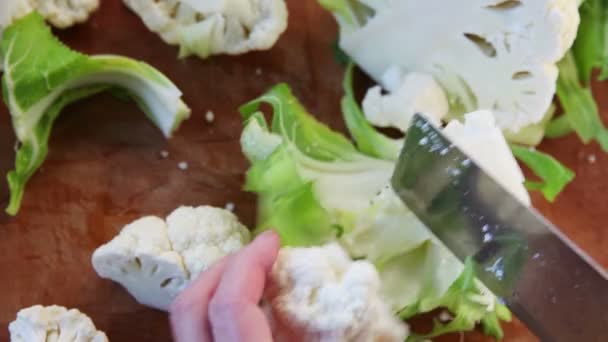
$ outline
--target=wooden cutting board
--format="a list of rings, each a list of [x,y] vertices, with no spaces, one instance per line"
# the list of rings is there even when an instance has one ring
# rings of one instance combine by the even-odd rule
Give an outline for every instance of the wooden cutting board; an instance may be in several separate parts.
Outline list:
[[[289,0],[289,28],[272,50],[235,57],[214,57],[204,61],[196,58],[177,60],[177,48],[166,45],[118,0],[104,0],[101,7],[87,23],[58,33],[62,40],[79,51],[95,54],[106,53],[120,54],[145,61],[158,68],[178,85],[194,114],[169,142],[132,103],[121,102],[109,95],[99,95],[66,108],[55,124],[50,144],[50,153],[42,168],[29,182],[20,214],[15,219],[0,213],[0,341],[8,341],[7,327],[19,309],[36,304],[56,304],[79,309],[91,316],[97,327],[107,333],[111,341],[169,341],[170,333],[166,314],[140,306],[118,285],[97,277],[90,264],[91,253],[96,247],[109,240],[127,223],[143,215],[166,215],[180,205],[207,205],[222,206],[229,202],[236,204],[236,212],[245,224],[253,227],[255,220],[255,196],[241,191],[247,163],[240,151],[239,140],[241,121],[236,108],[279,82],[286,82],[312,113],[335,129],[344,130],[339,108],[343,70],[334,60],[331,46],[337,34],[334,20],[313,1]],[[574,137],[544,143],[542,149],[552,153],[578,173],[577,179],[554,204],[550,205],[536,195],[534,204],[604,266],[608,268],[608,202],[604,200],[608,191],[608,157],[594,144],[585,147]],[[0,104],[0,174],[4,175],[12,168],[14,155],[14,138],[7,109]],[[518,321],[505,325],[506,341],[535,341],[532,335]],[[6,207],[9,192],[3,180],[0,184],[0,207]],[[465,335],[467,341],[490,341],[477,332]],[[209,124],[204,118],[208,110],[215,112],[215,121]],[[607,94],[608,85],[599,85],[596,95]],[[601,96],[600,106],[608,109],[608,96]],[[459,335],[439,339],[441,341],[459,341]],[[178,169],[179,162],[188,162],[188,170]],[[159,155],[164,149],[170,153],[165,160]]]

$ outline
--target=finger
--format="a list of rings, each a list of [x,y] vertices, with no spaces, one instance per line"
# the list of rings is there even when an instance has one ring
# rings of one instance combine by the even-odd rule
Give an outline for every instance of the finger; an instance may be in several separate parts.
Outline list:
[[[228,264],[231,257],[229,256],[220,260],[209,269],[204,272],[177,297],[173,302],[170,308],[170,321],[172,328],[174,340],[178,342],[213,342],[208,316],[208,305],[222,277],[223,272]]]
[[[271,341],[271,335],[270,328],[265,316],[258,305],[263,293],[267,276],[270,271],[275,260],[280,246],[279,236],[273,232],[266,232],[244,249],[229,262],[209,306],[209,318],[214,339],[218,341]]]

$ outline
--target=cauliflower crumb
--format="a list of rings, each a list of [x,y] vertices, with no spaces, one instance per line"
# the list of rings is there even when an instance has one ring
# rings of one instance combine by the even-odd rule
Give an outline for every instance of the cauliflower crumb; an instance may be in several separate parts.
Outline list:
[[[162,159],[165,159],[169,157],[169,152],[166,150],[161,150],[159,154]]]
[[[208,123],[212,123],[214,121],[215,117],[214,112],[210,110],[208,110],[205,115],[205,119]]]
[[[444,310],[440,312],[438,317],[440,321],[445,323],[450,321],[454,318],[453,317],[449,311],[445,310]]]
[[[178,168],[183,171],[187,170],[189,166],[187,162],[183,161],[178,163]]]
[[[255,73],[257,76],[263,75],[262,74],[262,69],[260,68],[256,68]]]
[[[596,156],[595,154],[592,154],[588,155],[587,159],[590,164],[594,164],[595,163],[597,159],[596,160]]]
[[[226,202],[225,209],[232,212],[235,210],[235,204],[232,202],[228,202],[227,204]]]

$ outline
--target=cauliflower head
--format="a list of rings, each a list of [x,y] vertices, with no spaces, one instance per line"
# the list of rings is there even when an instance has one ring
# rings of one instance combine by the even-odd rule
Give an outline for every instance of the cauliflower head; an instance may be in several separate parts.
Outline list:
[[[432,75],[448,94],[451,110],[455,115],[482,109],[492,110],[500,127],[506,131],[517,132],[526,126],[540,122],[549,108],[555,91],[558,72],[556,64],[572,46],[580,19],[577,1],[567,0],[478,0],[456,1],[434,0],[398,0],[376,1],[357,0],[349,3],[348,8],[338,6],[339,0],[320,0],[324,6],[333,11],[341,25],[340,46],[360,66],[379,82],[386,71],[395,65],[407,72],[420,72]]]
[[[112,240],[95,251],[92,257],[93,267],[100,277],[110,279],[121,284],[141,304],[161,310],[167,311],[171,302],[186,286],[189,280],[189,276],[180,254],[172,250],[168,236],[166,223],[161,218],[149,216],[139,219],[128,225]]]
[[[92,257],[92,264],[99,276],[120,283],[141,304],[161,310],[167,311],[174,298],[192,281],[202,272],[224,256],[237,251],[249,242],[250,237],[247,228],[241,224],[233,213],[224,209],[203,206],[198,208],[182,207],[177,209],[167,217],[166,221],[158,217],[150,216],[139,219],[128,225],[112,240],[95,251]]]
[[[224,256],[238,251],[250,241],[249,229],[240,223],[237,216],[230,211],[209,206],[201,206],[196,208],[192,207],[182,207],[177,209],[167,217],[168,233],[173,249],[181,255],[192,278],[196,278],[198,275]]]
[[[72,309],[68,310],[63,307],[54,305],[46,307],[39,305],[19,310],[16,320],[9,324],[9,329],[11,342],[108,342],[108,339],[104,333],[97,330],[90,318],[76,309]]]
[[[263,50],[271,48],[285,30],[287,26],[287,8],[284,0],[124,0],[125,4],[142,19],[145,25],[152,31],[160,35],[166,43],[180,46],[180,57],[195,55],[205,58],[211,55],[222,54],[236,55],[255,50]]]
[[[442,88],[431,75],[415,72],[410,73],[402,77],[393,81],[393,73],[390,69],[383,78],[385,86],[390,92],[384,95],[380,86],[374,86],[367,91],[362,103],[364,114],[369,122],[380,127],[395,127],[404,132],[409,128],[411,120],[416,113],[423,113],[436,124],[440,124],[442,118],[448,114],[449,110],[448,100]]]
[[[408,334],[408,326],[398,320],[380,297],[380,282],[378,274],[373,265],[366,261],[353,261],[339,245],[333,243],[323,246],[300,248],[285,247],[281,249],[272,270],[266,296],[270,307],[267,311],[273,323],[274,334],[290,341],[404,341]]]
[[[465,115],[464,124],[454,119],[443,129],[443,133],[448,137],[486,172],[507,190],[520,200],[524,204],[529,206],[531,202],[529,195],[524,185],[525,178],[500,129],[496,124],[491,111],[476,111]]]

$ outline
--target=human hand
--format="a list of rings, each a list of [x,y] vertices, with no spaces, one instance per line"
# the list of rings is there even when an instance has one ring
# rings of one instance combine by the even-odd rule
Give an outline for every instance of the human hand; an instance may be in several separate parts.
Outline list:
[[[225,257],[199,276],[199,278],[186,289],[176,298],[170,309],[170,320],[174,338],[176,342],[248,341],[272,341],[271,329],[266,317],[259,306],[264,290],[267,277],[273,265],[280,247],[280,242],[277,233],[269,231],[261,235],[245,248],[235,254]]]

